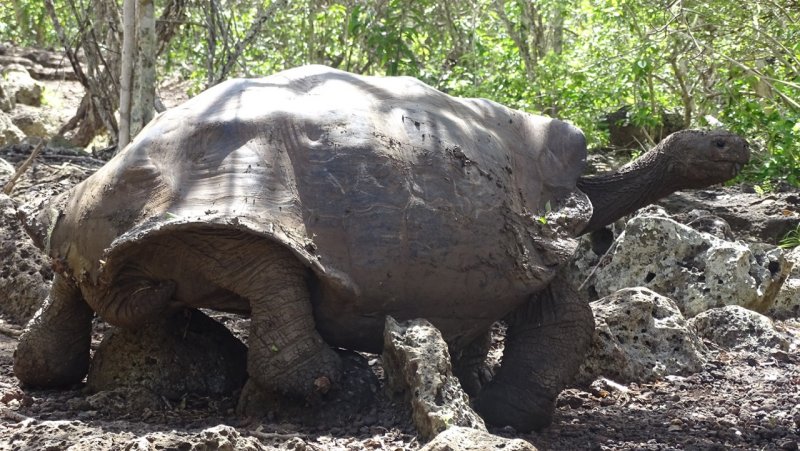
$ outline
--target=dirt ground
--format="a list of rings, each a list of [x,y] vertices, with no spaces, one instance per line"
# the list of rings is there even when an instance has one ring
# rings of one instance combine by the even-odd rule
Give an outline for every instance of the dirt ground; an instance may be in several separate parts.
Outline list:
[[[22,325],[0,316],[0,450],[204,450],[227,449],[360,450],[413,450],[423,446],[411,425],[408,404],[386,392],[379,355],[347,354],[347,376],[342,388],[320,404],[282,409],[262,418],[243,418],[234,414],[237,393],[216,397],[187,396],[176,401],[133,391],[90,393],[81,385],[62,390],[32,390],[20,387],[12,372],[12,357]],[[800,327],[797,319],[775,323],[795,340],[789,352],[766,349],[758,353],[732,352],[716,348],[702,372],[686,376],[673,376],[647,384],[620,385],[600,380],[587,387],[572,387],[561,394],[553,424],[541,432],[521,435],[510,429],[491,429],[494,434],[524,439],[543,450],[797,450],[800,443]],[[83,177],[100,163],[81,157],[61,156],[67,163],[48,162],[29,174],[28,190],[39,190],[42,196],[64,189],[61,181]],[[217,315],[217,319],[239,334],[247,330],[247,320],[231,315]],[[93,350],[109,327],[97,321],[93,338]],[[5,154],[0,156],[16,164],[22,156]],[[59,108],[72,108],[68,101],[57,104]],[[742,208],[748,208],[749,199],[742,198]]]
[[[193,450],[234,449],[363,450],[416,450],[422,445],[409,419],[409,407],[401,398],[386,393],[378,355],[351,356],[344,387],[321,405],[295,407],[260,418],[241,418],[234,414],[237,393],[213,398],[187,396],[177,402],[164,399],[149,400],[148,395],[131,391],[88,393],[81,385],[63,391],[20,389],[11,369],[16,328],[6,322],[0,343],[0,450],[119,450],[138,449]],[[620,385],[600,380],[587,387],[570,388],[560,395],[553,425],[538,433],[520,434],[508,429],[490,429],[494,434],[525,439],[542,450],[797,450],[800,434],[800,358],[796,349],[800,341],[800,321],[781,322],[779,326],[796,338],[792,352],[739,353],[716,350],[702,372],[687,376],[673,376],[647,384]],[[229,316],[220,319],[234,330],[246,330],[246,320]],[[98,323],[92,344],[95,348],[108,326]]]

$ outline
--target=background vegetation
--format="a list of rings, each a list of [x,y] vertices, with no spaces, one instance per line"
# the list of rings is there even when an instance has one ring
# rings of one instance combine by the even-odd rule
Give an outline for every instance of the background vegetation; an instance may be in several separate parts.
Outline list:
[[[756,148],[756,160],[743,175],[767,189],[782,180],[798,186],[800,173],[800,5],[797,0],[713,0],[705,1],[655,0],[263,0],[155,0],[159,44],[158,77],[177,76],[192,80],[196,92],[229,76],[256,76],[307,63],[320,63],[359,73],[414,76],[453,95],[486,97],[516,108],[569,120],[584,129],[592,147],[606,146],[610,139],[603,119],[610,113],[622,111],[621,119],[643,128],[645,137],[655,138],[667,112],[674,113],[681,125],[695,127],[722,125],[749,138]],[[98,17],[98,11],[120,9],[122,0],[60,0],[53,6],[72,48],[86,47],[86,36],[104,44],[102,52],[117,52],[108,36],[117,32],[108,18]],[[27,46],[63,47],[45,7],[39,0],[14,0],[0,4],[0,39]]]

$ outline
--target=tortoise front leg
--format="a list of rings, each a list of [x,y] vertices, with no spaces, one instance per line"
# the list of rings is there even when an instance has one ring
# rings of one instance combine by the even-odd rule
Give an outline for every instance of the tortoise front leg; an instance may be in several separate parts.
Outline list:
[[[508,328],[502,365],[494,379],[485,387],[475,402],[475,407],[487,422],[500,426],[509,425],[520,431],[538,430],[550,424],[558,395],[574,377],[590,346],[594,328],[594,322],[591,309],[561,277],[557,276],[547,289],[533,296],[530,301],[507,318]]]
[[[21,337],[14,355],[14,374],[25,385],[39,387],[53,387],[69,385],[80,382],[87,373],[90,360],[91,325],[93,312],[83,299],[79,288],[65,277],[56,275],[49,295],[28,325]]]
[[[453,359],[453,373],[458,378],[461,385],[465,392],[471,397],[476,397],[479,393],[482,387],[492,379],[492,375],[491,370],[486,362],[487,356],[492,344],[492,338],[491,329],[483,332],[464,348],[457,352],[451,351],[451,355],[455,356]]]

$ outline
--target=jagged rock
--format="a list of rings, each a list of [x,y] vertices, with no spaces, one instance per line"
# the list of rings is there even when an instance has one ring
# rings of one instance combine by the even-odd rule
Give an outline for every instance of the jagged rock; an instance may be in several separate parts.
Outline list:
[[[282,450],[293,451],[326,451],[327,448],[324,448],[308,442],[299,437],[293,437],[282,444],[278,449]]]
[[[24,325],[33,315],[48,294],[53,275],[46,257],[33,243],[22,227],[21,222],[17,219],[15,206],[10,198],[6,195],[0,193],[0,310],[8,320]],[[0,171],[0,181],[4,178]]]
[[[63,53],[38,49],[27,49],[14,47],[8,49],[8,54],[0,53],[0,66],[5,66],[13,64],[17,64],[23,66],[35,80],[70,80],[77,81],[77,76],[72,69],[70,61],[64,57]],[[79,59],[83,59],[79,53]]]
[[[85,400],[85,406],[78,402],[74,407],[83,408],[80,410],[86,410],[90,409],[114,415],[141,414],[148,411],[153,412],[167,409],[169,407],[160,395],[144,387],[118,387],[108,390],[103,390],[88,396]]]
[[[261,444],[255,437],[243,437],[235,428],[225,425],[219,425],[205,429],[198,433],[191,435],[187,435],[163,432],[154,432],[138,438],[133,439],[124,445],[123,450],[128,451],[151,451],[169,449],[192,451],[259,451],[271,449]]]
[[[0,445],[1,449],[18,450],[79,451],[91,451],[116,449],[114,438],[108,435],[94,434],[88,434],[85,424],[74,419],[53,420],[39,421],[33,420],[20,422],[15,425],[13,434],[4,433]],[[4,418],[3,427],[9,423]]]
[[[169,399],[179,399],[186,393],[204,395],[225,394],[241,388],[246,378],[246,347],[223,326],[198,310],[176,314],[158,323],[153,323],[134,331],[114,328],[108,332],[95,352],[87,378],[87,387],[94,392],[129,387],[142,387]]]
[[[722,240],[733,241],[735,240],[731,227],[723,218],[715,215],[708,210],[694,209],[688,213],[684,224],[700,232],[706,233]]]
[[[0,111],[8,113],[15,107],[16,103],[13,94],[10,94],[8,88],[0,76]]]
[[[28,137],[47,138],[57,132],[56,127],[41,108],[32,107],[27,105],[20,104],[14,111],[12,117],[12,123],[16,126]]]
[[[562,271],[563,276],[581,296],[587,302],[597,301],[600,297],[594,285],[594,276],[599,269],[607,265],[613,252],[616,248],[616,242],[624,231],[629,216],[621,219],[606,227],[580,237],[578,247],[571,258],[566,269]],[[650,205],[639,210],[637,214],[650,216],[671,217],[664,209],[656,205]]]
[[[62,52],[53,51],[36,48],[27,48],[25,49],[17,49],[17,53],[21,55],[21,57],[33,63],[32,66],[39,65],[49,68],[71,68],[70,61],[66,58]],[[82,54],[77,56],[82,60]]]
[[[15,170],[14,166],[10,163],[4,159],[0,158],[0,184],[5,184],[10,177],[14,174]]]
[[[0,147],[1,147],[22,142],[25,138],[25,134],[14,124],[10,116],[0,110]]]
[[[240,450],[245,451],[266,449],[256,439],[243,437],[233,427],[225,425],[218,425],[201,431],[198,435],[199,440],[205,445],[204,449],[209,451],[218,450],[223,451],[232,450]]]
[[[745,186],[735,186],[708,190],[700,190],[680,191],[658,201],[678,222],[687,223],[688,213],[695,209],[705,210],[725,220],[730,226],[734,235],[740,240],[761,242],[775,244],[788,232],[796,228],[800,222],[800,195],[797,191],[781,192],[773,192],[768,195],[760,195],[754,192],[747,192]]]
[[[764,244],[725,241],[662,217],[640,215],[633,218],[627,223],[624,234],[619,239],[610,262],[596,272],[594,286],[599,296],[606,296],[625,287],[644,286],[676,301],[685,316],[690,317],[708,309],[728,305],[736,305],[762,312],[771,307],[790,268],[779,248]]]
[[[675,302],[646,288],[624,289],[590,304],[594,314],[596,325],[593,341],[588,357],[580,369],[577,381],[587,384],[598,377],[606,377],[619,382],[643,382],[671,374],[690,373],[701,370],[707,350],[701,341],[687,325]]]
[[[782,334],[776,330],[771,319],[765,316],[739,306],[720,307],[703,312],[688,320],[688,324],[696,331],[698,335],[726,349],[743,350],[758,352],[766,348],[775,348],[785,351],[789,350],[789,340]]]
[[[448,348],[439,331],[426,320],[418,319],[400,323],[387,316],[384,335],[383,363],[388,385],[395,392],[405,392],[411,403],[413,421],[419,433],[425,440],[429,440],[449,427],[460,426],[486,430],[484,422],[470,407],[468,397],[453,374]]]
[[[2,74],[4,79],[4,83],[10,94],[13,93],[14,100],[18,103],[34,106],[41,106],[42,102],[43,86],[32,78],[27,70],[24,66],[17,64],[11,64],[3,67]]]
[[[0,55],[0,66],[5,66],[13,64],[17,64],[29,69],[34,66],[34,62],[27,58],[19,56],[7,55]]]
[[[773,304],[766,314],[770,317],[777,319],[796,318],[800,318],[800,247],[796,247],[784,255],[786,259],[792,267]]]
[[[493,450],[512,451],[537,451],[536,447],[524,440],[520,439],[510,439],[497,436],[484,431],[466,427],[457,427],[452,427],[437,435],[433,440],[419,450],[422,451],[489,451]]]

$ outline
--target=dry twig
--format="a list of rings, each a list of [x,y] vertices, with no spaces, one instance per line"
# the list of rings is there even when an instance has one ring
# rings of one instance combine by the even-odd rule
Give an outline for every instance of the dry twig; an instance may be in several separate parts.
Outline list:
[[[249,430],[248,434],[256,438],[263,440],[269,440],[278,439],[285,440],[295,438],[307,438],[302,434],[287,433],[271,432],[262,432],[255,430]]]
[[[18,422],[29,421],[34,421],[33,419],[24,415],[18,413],[10,409],[6,408],[2,408],[0,411],[0,417],[10,421]]]
[[[2,192],[7,195],[9,195],[13,189],[15,185],[17,180],[24,174],[44,147],[46,141],[42,140],[33,150],[30,155],[16,171],[9,181],[4,185]]]
[[[7,336],[16,338],[22,335],[22,331],[18,329],[10,327],[4,324],[0,323],[0,334],[6,335]]]

